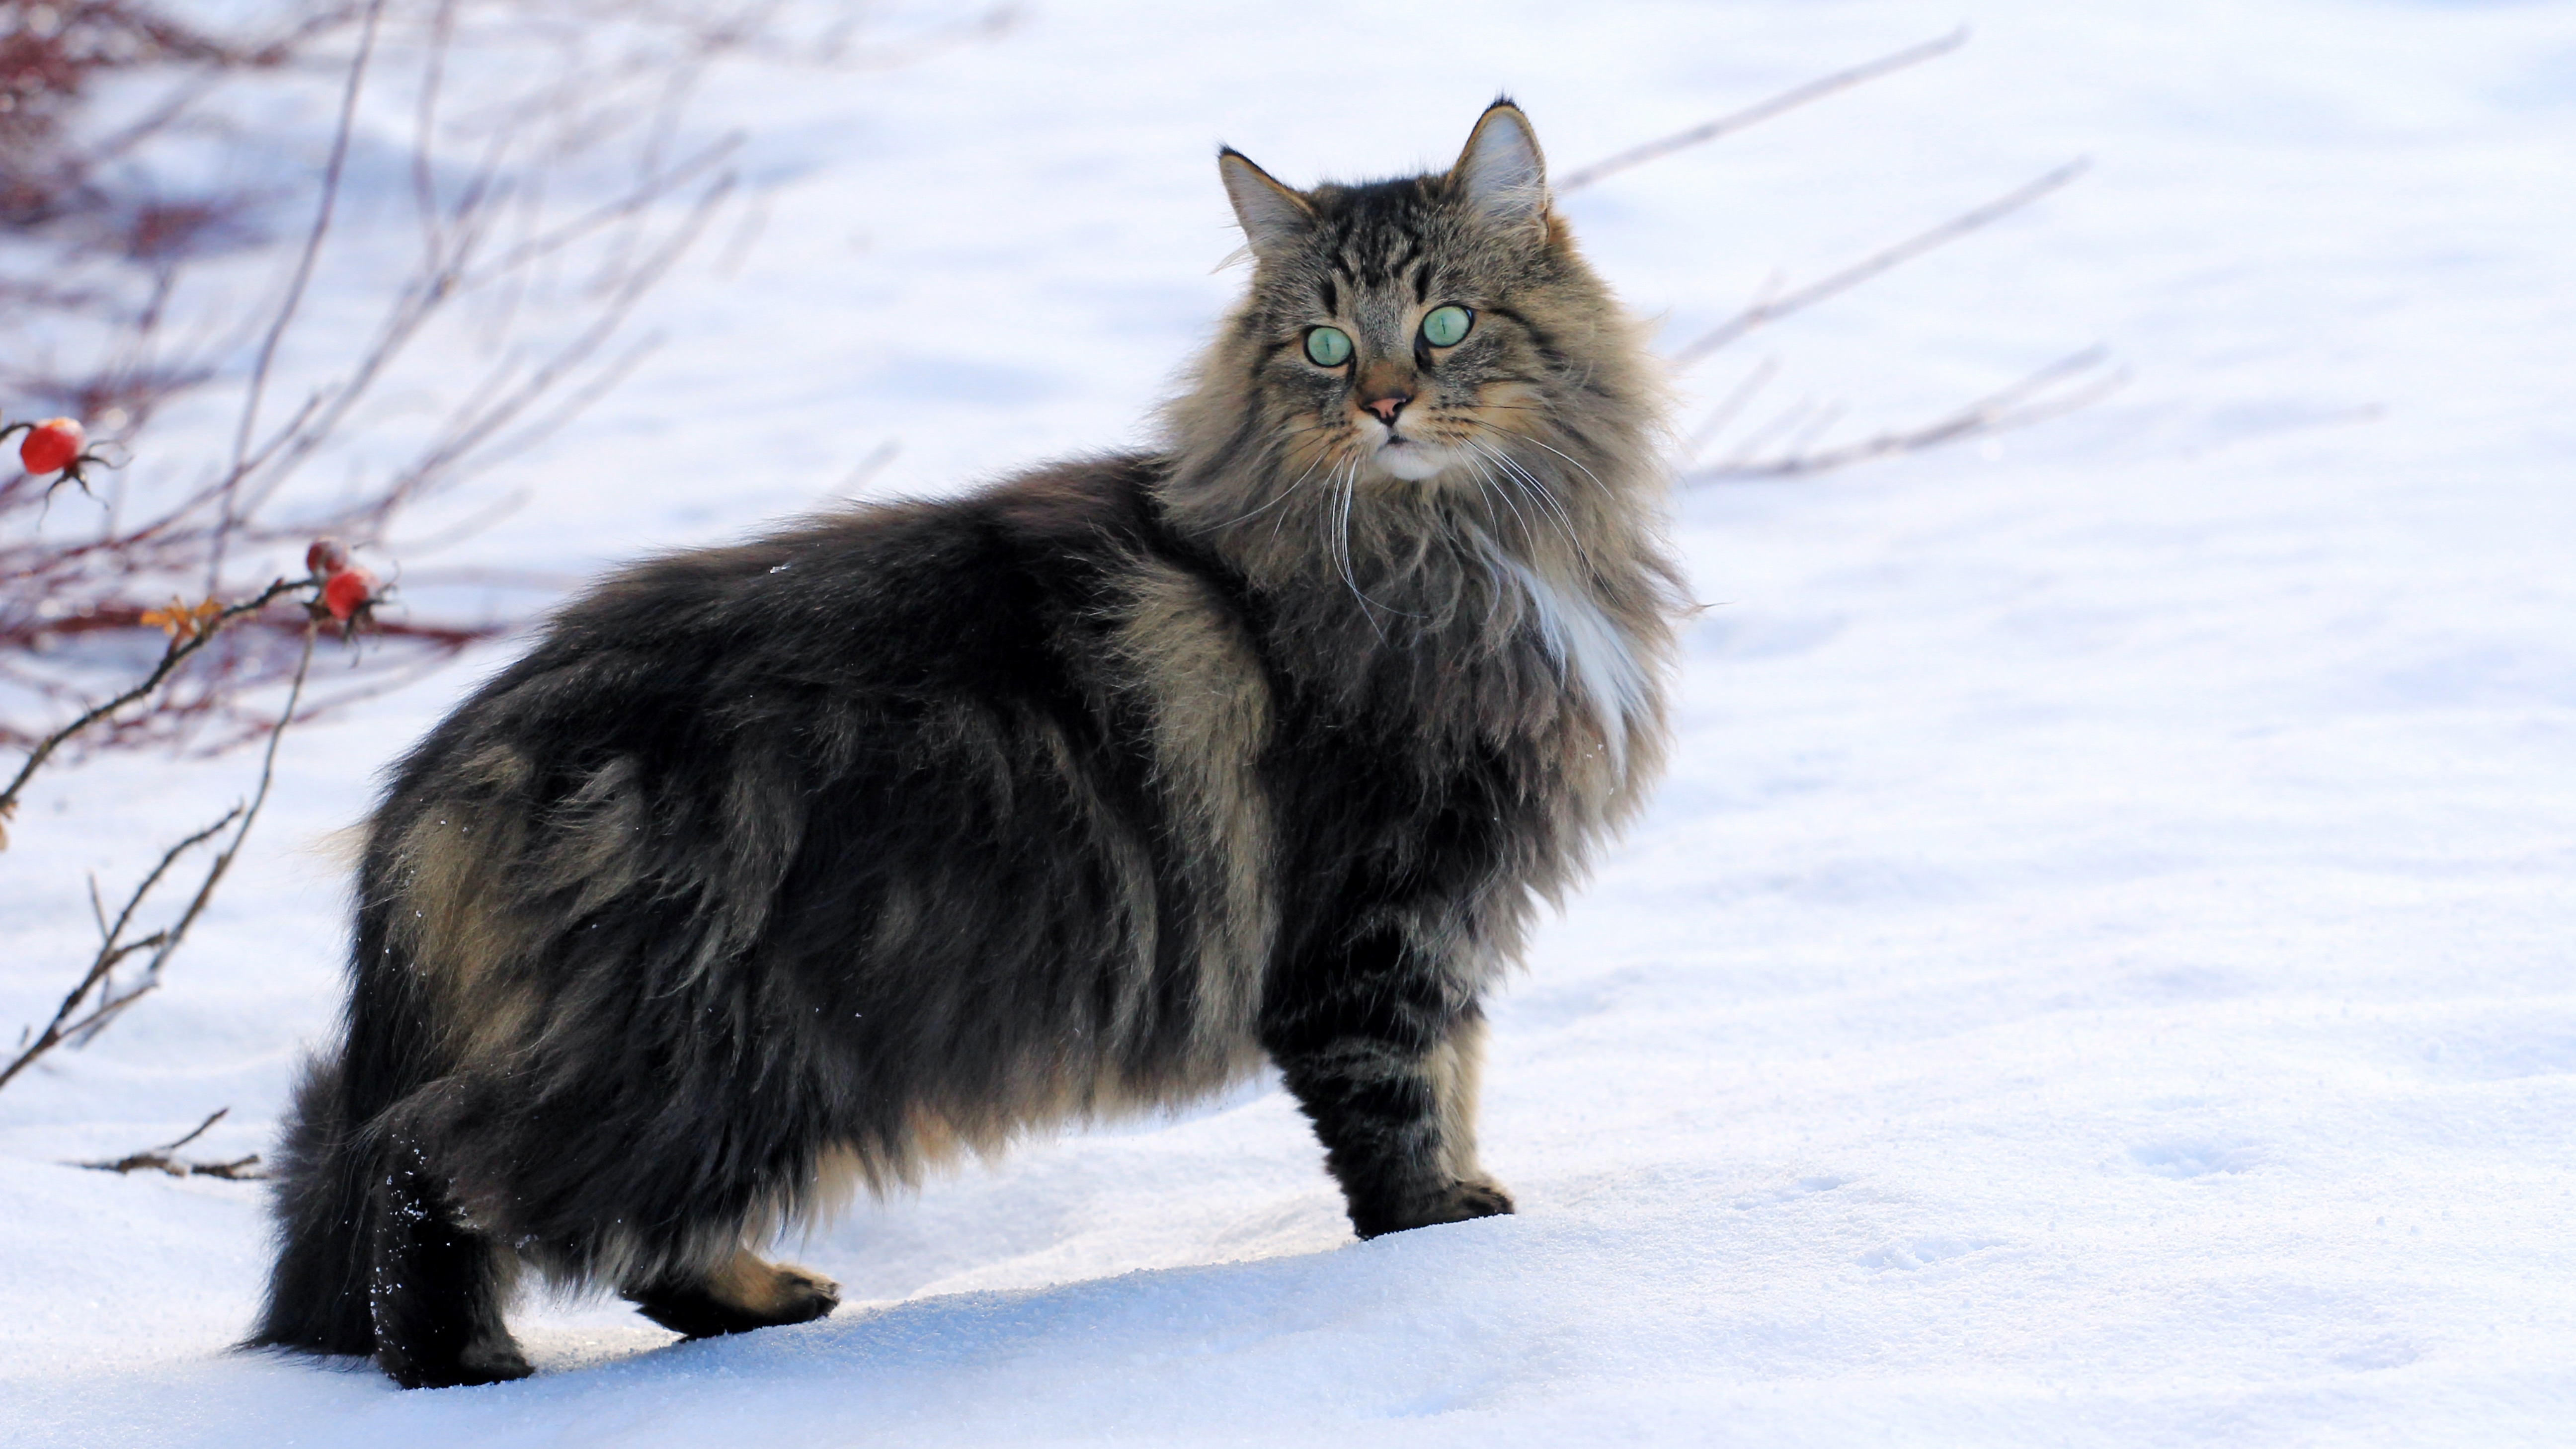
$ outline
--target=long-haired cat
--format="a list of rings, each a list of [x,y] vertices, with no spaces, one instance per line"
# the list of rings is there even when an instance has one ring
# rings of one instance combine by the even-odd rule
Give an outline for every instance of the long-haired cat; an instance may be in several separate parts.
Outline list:
[[[495,1381],[529,1373],[502,1313],[522,1264],[561,1285],[607,1285],[683,1335],[807,1321],[835,1306],[835,1285],[751,1249],[852,1191],[909,1184],[940,1159],[1062,1122],[1195,1099],[1273,1063],[1311,1121],[1361,1237],[1511,1211],[1476,1155],[1482,995],[1517,958],[1532,913],[1571,884],[1658,766],[1678,583],[1662,545],[1659,387],[1640,335],[1574,248],[1523,113],[1497,101],[1446,173],[1297,192],[1228,150],[1219,167],[1255,264],[1249,290],[1166,415],[1159,450],[1051,465],[952,500],[865,505],[737,545],[655,558],[596,586],[402,760],[365,830],[344,1036],[300,1082],[282,1155],[281,1250],[254,1344],[364,1355],[411,1387]]]

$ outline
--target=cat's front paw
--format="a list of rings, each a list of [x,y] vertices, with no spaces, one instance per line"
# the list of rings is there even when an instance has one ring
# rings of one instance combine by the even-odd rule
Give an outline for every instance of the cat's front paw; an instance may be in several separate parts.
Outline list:
[[[1516,1210],[1509,1193],[1488,1178],[1453,1182],[1445,1188],[1394,1210],[1363,1215],[1355,1208],[1353,1218],[1357,1235],[1364,1239],[1404,1230],[1512,1213]]]

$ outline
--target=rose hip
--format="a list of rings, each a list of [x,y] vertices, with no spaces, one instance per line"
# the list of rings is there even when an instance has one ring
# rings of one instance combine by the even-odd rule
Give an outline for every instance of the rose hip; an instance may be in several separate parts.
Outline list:
[[[324,585],[322,600],[325,608],[335,621],[345,624],[373,601],[377,581],[371,573],[361,568],[345,568],[330,575]]]
[[[85,440],[84,430],[77,420],[67,417],[57,417],[36,425],[29,430],[20,447],[20,457],[23,468],[31,475],[39,475],[64,469],[81,456]]]

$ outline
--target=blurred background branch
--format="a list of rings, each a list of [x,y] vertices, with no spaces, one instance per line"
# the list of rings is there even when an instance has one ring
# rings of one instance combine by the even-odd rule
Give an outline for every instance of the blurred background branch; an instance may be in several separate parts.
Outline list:
[[[98,944],[47,1024],[26,1029],[0,1071],[3,1086],[58,1046],[83,1044],[154,988],[239,853],[276,776],[281,737],[296,721],[403,684],[521,623],[554,582],[465,567],[483,610],[376,608],[387,592],[326,535],[379,552],[396,523],[558,430],[628,375],[659,339],[630,336],[632,316],[737,192],[738,135],[692,136],[684,112],[709,68],[735,55],[856,67],[897,65],[1008,23],[1004,8],[878,46],[865,6],[835,6],[821,25],[781,26],[779,0],[679,5],[647,0],[295,0],[209,24],[149,0],[0,0],[0,423],[56,411],[87,426],[107,474],[0,465],[0,742],[26,752],[0,796],[0,831],[38,772],[100,752],[171,746],[203,755],[264,741],[254,786],[242,803],[162,849],[111,913],[91,879]],[[325,616],[367,633],[328,689],[306,689]],[[405,552],[455,546],[510,508],[501,498],[467,508]],[[218,846],[181,906],[155,913],[154,893],[203,847]],[[313,161],[292,154],[295,107],[329,118]],[[311,545],[305,574],[281,577],[279,554]],[[322,275],[340,315],[316,316]],[[408,226],[385,226],[386,207],[409,208]],[[352,297],[375,309],[372,320],[344,315]]]

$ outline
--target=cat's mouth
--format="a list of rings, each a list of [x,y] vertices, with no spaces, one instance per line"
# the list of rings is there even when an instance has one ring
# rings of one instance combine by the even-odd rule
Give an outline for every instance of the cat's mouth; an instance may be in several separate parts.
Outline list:
[[[1390,430],[1371,453],[1371,461],[1384,472],[1407,481],[1422,481],[1430,478],[1452,466],[1457,460],[1454,451],[1446,446],[1405,437]]]

